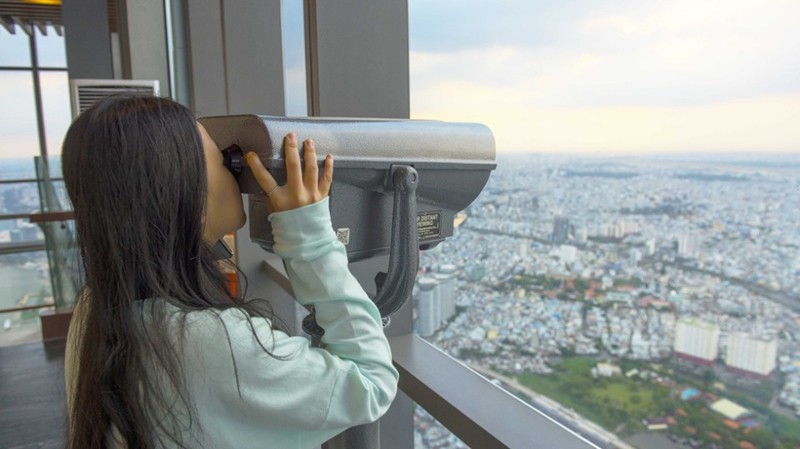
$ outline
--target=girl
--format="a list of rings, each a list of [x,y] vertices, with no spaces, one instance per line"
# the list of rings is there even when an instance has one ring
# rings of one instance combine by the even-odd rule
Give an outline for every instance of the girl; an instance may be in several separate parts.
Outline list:
[[[68,447],[74,449],[109,448],[311,448],[349,427],[379,419],[395,396],[398,378],[377,309],[348,270],[346,253],[331,227],[327,198],[333,175],[333,158],[328,154],[319,176],[314,142],[304,141],[305,173],[301,169],[297,138],[291,133],[283,139],[288,184],[279,186],[254,153],[247,154],[247,162],[268,197],[276,252],[282,257],[299,303],[315,306],[317,322],[325,329],[324,349],[312,348],[306,338],[287,336],[265,301],[246,301],[230,293],[211,248],[222,236],[243,226],[245,219],[240,192],[231,173],[224,167],[222,153],[188,109],[172,101],[154,97],[135,96],[104,99],[79,116],[65,135],[62,158],[65,185],[74,207],[77,239],[85,271],[85,285],[74,310],[65,363],[68,403]]]

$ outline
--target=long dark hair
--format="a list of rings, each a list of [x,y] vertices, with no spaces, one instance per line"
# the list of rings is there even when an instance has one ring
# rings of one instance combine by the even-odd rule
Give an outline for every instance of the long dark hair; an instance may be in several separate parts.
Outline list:
[[[189,413],[191,424],[192,404],[184,390],[174,331],[167,330],[167,303],[186,311],[240,307],[251,316],[265,316],[273,320],[272,311],[262,303],[246,302],[240,296],[232,295],[210,245],[203,238],[203,218],[206,205],[207,180],[203,146],[193,113],[181,105],[166,99],[139,95],[104,99],[80,115],[70,127],[63,144],[62,161],[64,181],[74,208],[78,244],[85,272],[85,285],[79,299],[82,312],[76,386],[70,412],[68,447],[74,449],[104,448],[111,429],[116,428],[129,449],[152,448],[163,445],[162,436],[183,447],[174,425]],[[152,366],[172,385],[185,410],[178,413],[160,392]],[[159,409],[160,419],[153,423],[152,412]]]

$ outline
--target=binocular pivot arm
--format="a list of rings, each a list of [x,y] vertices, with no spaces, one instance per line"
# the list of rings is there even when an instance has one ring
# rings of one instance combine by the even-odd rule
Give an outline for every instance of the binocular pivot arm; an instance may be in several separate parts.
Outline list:
[[[377,292],[373,299],[383,319],[384,326],[388,324],[388,316],[402,307],[411,295],[415,280],[419,262],[419,247],[417,230],[416,189],[419,183],[418,173],[411,165],[392,165],[390,175],[394,191],[389,263],[387,272],[379,272],[375,279]],[[325,332],[316,322],[314,311],[303,319],[303,330],[314,338],[319,338]]]
[[[419,249],[417,229],[416,196],[416,190],[419,181],[417,172],[413,167],[406,165],[394,165],[392,169],[391,177],[394,190],[390,255],[387,273],[379,273],[376,277],[377,294],[373,301],[377,305],[382,317],[387,317],[401,308],[412,293],[419,261]]]

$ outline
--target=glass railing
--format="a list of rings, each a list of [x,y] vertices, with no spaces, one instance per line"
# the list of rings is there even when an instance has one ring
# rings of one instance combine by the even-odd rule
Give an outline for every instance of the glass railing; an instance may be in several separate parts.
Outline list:
[[[73,221],[57,213],[65,212],[68,208],[64,206],[67,201],[62,189],[58,188],[51,178],[48,165],[42,158],[35,158],[41,210],[43,214],[51,214],[49,219],[46,215],[40,223],[45,236],[54,301],[57,309],[72,309],[81,281],[81,277],[79,257],[75,242],[75,231]]]
[[[5,254],[0,257],[0,282],[3,286],[0,292],[0,346],[40,340],[39,311],[44,307],[49,307],[53,304],[52,289],[49,277],[47,256],[45,250],[12,254]]]
[[[51,177],[47,165],[39,158],[34,158],[36,178],[32,178],[30,173],[23,177],[3,176],[0,185],[0,285],[4,285],[0,292],[0,346],[4,346],[42,340],[40,316],[44,311],[68,310],[72,307],[80,281],[79,262],[74,243],[74,227],[68,211],[68,203],[62,179]]]

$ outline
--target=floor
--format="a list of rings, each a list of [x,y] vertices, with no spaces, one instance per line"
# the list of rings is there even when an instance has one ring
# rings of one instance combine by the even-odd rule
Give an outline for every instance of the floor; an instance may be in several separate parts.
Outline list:
[[[64,339],[46,343],[38,342],[5,347],[0,347],[0,448],[13,449],[52,449],[64,447],[66,415],[63,373]]]

